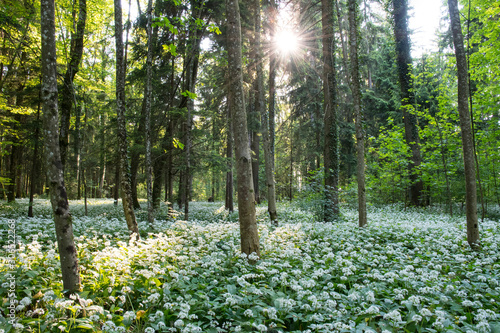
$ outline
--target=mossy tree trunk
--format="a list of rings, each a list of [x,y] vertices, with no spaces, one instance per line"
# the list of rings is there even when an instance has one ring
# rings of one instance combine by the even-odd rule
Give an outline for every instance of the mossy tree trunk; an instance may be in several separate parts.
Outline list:
[[[129,164],[128,159],[128,145],[125,116],[125,66],[124,57],[123,34],[122,11],[120,0],[114,0],[115,18],[115,33],[116,55],[116,90],[117,112],[118,135],[119,153],[120,163],[122,203],[128,228],[131,234],[136,234],[136,237],[139,237],[139,232],[133,207]]]
[[[59,128],[57,72],[55,28],[55,7],[54,0],[41,0],[41,15],[42,47],[42,85],[41,96],[43,104],[44,137],[47,174],[50,190],[50,198],[53,212],[60,259],[63,287],[69,293],[80,291],[80,281],[77,251],[74,241],[72,221],[64,182],[63,165],[61,161],[59,143]]]

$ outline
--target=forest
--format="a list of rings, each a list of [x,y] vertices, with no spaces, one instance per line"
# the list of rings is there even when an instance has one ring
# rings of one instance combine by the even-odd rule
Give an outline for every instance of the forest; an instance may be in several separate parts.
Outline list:
[[[433,37],[436,47],[416,54],[408,22],[413,11],[408,0],[128,0],[2,0],[0,7],[0,226],[0,332],[500,332],[500,2],[493,0],[442,0],[440,25]]]

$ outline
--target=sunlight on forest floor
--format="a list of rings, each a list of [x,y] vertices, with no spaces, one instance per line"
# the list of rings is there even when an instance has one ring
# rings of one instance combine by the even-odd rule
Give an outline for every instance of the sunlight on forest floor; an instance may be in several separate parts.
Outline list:
[[[344,221],[333,224],[316,222],[310,213],[288,203],[279,205],[280,226],[276,228],[270,224],[265,205],[257,208],[262,258],[253,267],[239,250],[239,229],[236,213],[230,214],[222,208],[223,203],[194,202],[190,204],[193,221],[188,222],[167,216],[164,206],[155,223],[155,231],[147,230],[146,212],[137,212],[142,238],[137,244],[128,243],[128,233],[120,205],[114,206],[112,200],[90,200],[86,218],[82,201],[70,201],[84,291],[75,299],[63,299],[59,265],[49,201],[37,200],[34,207],[36,218],[26,218],[27,200],[19,200],[15,205],[0,204],[2,258],[7,258],[7,234],[13,227],[17,236],[16,269],[12,274],[4,260],[0,267],[0,332],[297,332],[500,332],[500,231],[498,221],[481,222],[482,252],[471,251],[466,240],[465,219],[415,210],[402,211],[394,207],[372,208],[369,214],[369,226],[364,229],[357,228],[357,211],[346,209],[342,211]],[[15,328],[10,324],[9,307],[11,299],[17,300]],[[15,298],[10,290],[12,283],[8,274],[15,275]]]

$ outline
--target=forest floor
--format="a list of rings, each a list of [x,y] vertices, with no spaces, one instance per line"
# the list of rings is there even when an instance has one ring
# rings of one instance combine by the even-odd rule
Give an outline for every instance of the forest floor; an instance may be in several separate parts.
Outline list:
[[[239,251],[239,229],[236,213],[229,214],[220,203],[191,202],[190,222],[183,221],[180,214],[171,216],[162,208],[154,225],[155,230],[148,229],[145,210],[137,212],[142,239],[130,243],[121,207],[113,205],[113,200],[89,200],[88,217],[84,213],[83,201],[70,201],[78,252],[83,291],[76,297],[65,299],[62,295],[62,283],[50,203],[46,200],[35,200],[35,218],[27,218],[27,200],[19,200],[13,205],[0,201],[1,256],[0,271],[0,332],[364,332],[500,332],[500,222],[488,220],[480,223],[481,250],[473,253],[466,240],[465,217],[452,217],[427,210],[405,210],[392,206],[369,209],[367,228],[357,228],[357,211],[342,208],[343,221],[334,223],[317,222],[312,214],[292,204],[279,204],[279,227],[271,226],[264,205],[257,208],[261,253],[261,257],[254,266]],[[8,235],[17,235],[15,272],[6,264],[8,256]],[[15,325],[9,315],[11,303],[15,303]]]

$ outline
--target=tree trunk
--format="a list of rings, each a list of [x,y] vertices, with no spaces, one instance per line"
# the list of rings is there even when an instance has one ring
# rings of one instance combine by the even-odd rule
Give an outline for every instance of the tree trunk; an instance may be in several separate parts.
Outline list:
[[[151,110],[152,88],[152,58],[153,54],[152,35],[152,0],[148,0],[147,15],[147,49],[146,72],[145,97],[145,116],[146,138],[146,165],[147,187],[147,202],[148,222],[151,228],[153,228],[154,218],[152,179],[153,167],[152,169],[151,136]]]
[[[339,147],[338,124],[338,117],[336,107],[337,98],[336,93],[335,63],[334,32],[334,26],[333,5],[331,0],[322,0],[322,33],[323,55],[323,75],[324,107],[325,111],[324,120],[325,127],[324,146],[325,189],[326,193],[325,200],[325,213],[324,220],[330,222],[338,219],[339,215],[338,183],[339,175]]]
[[[70,293],[74,293],[80,290],[80,281],[77,252],[73,236],[72,218],[70,212],[64,180],[63,168],[60,155],[58,136],[58,101],[56,47],[55,32],[55,7],[54,0],[41,0],[41,10],[42,50],[42,89],[41,94],[43,105],[44,132],[47,175],[50,186],[50,195],[55,224],[57,242],[60,256],[60,260],[63,283],[63,288]]]
[[[71,110],[75,100],[75,95],[73,83],[74,78],[79,69],[79,65],[82,59],[84,42],[84,36],[86,21],[87,7],[86,0],[79,0],[78,15],[78,21],[75,32],[71,34],[70,51],[69,60],[64,78],[61,94],[61,122],[59,139],[59,143],[61,151],[61,161],[63,164],[63,168],[65,167],[69,141],[69,130],[70,126]]]
[[[39,103],[37,112],[37,116],[35,134],[34,141],[35,139],[35,144],[33,156],[33,160],[30,181],[30,195],[29,200],[28,217],[34,217],[33,211],[34,197],[35,187],[35,183],[40,177],[40,169],[38,156],[39,152],[40,132],[39,122],[40,118],[40,103]]]
[[[410,184],[409,198],[411,206],[422,206],[424,203],[422,199],[423,189],[423,183],[419,176],[419,168],[421,163],[420,142],[416,116],[408,110],[411,107],[414,100],[414,95],[412,91],[411,69],[412,63],[410,52],[410,45],[407,21],[408,20],[407,7],[407,0],[393,0],[394,31],[396,44],[398,74],[399,78],[401,93],[403,118],[405,129],[405,138],[406,142],[410,147],[412,154],[411,160],[409,164]]]
[[[125,70],[123,42],[122,9],[120,0],[114,0],[115,16],[115,32],[116,54],[116,89],[117,111],[118,136],[120,156],[121,186],[123,209],[128,228],[131,234],[136,234],[136,237],[139,237],[139,232],[133,207],[131,189],[131,185],[127,152],[128,148],[125,115]]]
[[[18,164],[17,160],[19,153],[20,148],[16,142],[11,145],[11,150],[9,168],[9,182],[7,186],[7,198],[8,202],[14,202],[16,197],[16,180]],[[18,139],[13,139],[16,141]]]
[[[153,209],[155,210],[159,208],[160,202],[161,193],[163,181],[163,177],[164,159],[162,154],[161,156],[157,156],[154,160],[153,167],[153,174],[152,197]]]
[[[276,52],[271,52],[269,55],[269,77],[268,81],[269,89],[269,99],[268,103],[269,113],[269,118],[268,116],[269,124],[268,130],[269,132],[269,141],[271,153],[271,161],[273,165],[273,170],[275,167],[274,163],[275,161],[274,155],[275,145],[275,136],[276,138],[275,129],[276,107],[276,72],[278,69],[278,58]],[[275,0],[269,0],[269,29],[270,39],[274,40],[276,32],[277,27],[278,13],[278,7]]]
[[[458,90],[458,110],[460,118],[461,136],[462,140],[465,174],[467,234],[467,239],[470,246],[475,250],[479,249],[479,234],[477,210],[477,200],[474,149],[468,100],[469,89],[468,84],[468,71],[460,20],[460,15],[458,7],[457,0],[448,0],[448,4],[450,16],[452,32],[457,64]]]
[[[364,227],[367,223],[366,196],[365,189],[365,159],[364,134],[362,121],[363,117],[361,111],[361,95],[359,69],[358,56],[358,9],[357,0],[349,0],[349,38],[350,46],[351,68],[351,87],[353,98],[355,118],[356,136],[357,160],[358,203],[359,227]]]
[[[227,166],[228,170],[226,174],[225,209],[231,213],[234,211],[233,190],[233,140],[232,136],[233,130],[232,121],[230,112],[232,111],[228,107],[227,114],[228,125],[227,138],[227,150],[226,148]]]
[[[268,208],[271,222],[277,225],[277,216],[276,203],[275,186],[274,169],[273,156],[271,150],[271,146],[269,130],[269,119],[265,105],[264,88],[264,74],[262,61],[258,61],[256,67],[257,76],[256,95],[257,100],[256,105],[256,111],[261,114],[262,124],[262,132],[264,153],[266,181]],[[255,39],[257,58],[263,60],[261,40],[260,0],[255,0],[254,6],[256,11],[255,15],[256,41]]]
[[[241,251],[248,255],[255,252],[260,257],[259,238],[256,220],[255,202],[252,179],[251,158],[248,139],[247,120],[244,97],[242,69],[241,29],[239,5],[238,1],[232,0],[226,0],[228,56],[229,92],[228,100],[233,123],[233,132],[235,143],[237,178],[239,219],[240,227]]]

